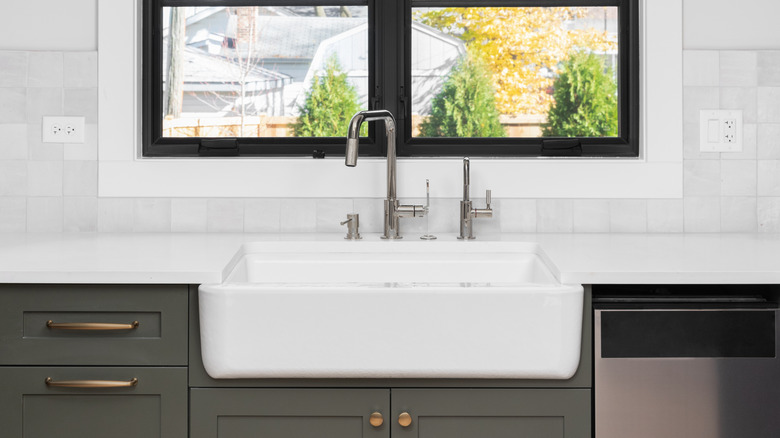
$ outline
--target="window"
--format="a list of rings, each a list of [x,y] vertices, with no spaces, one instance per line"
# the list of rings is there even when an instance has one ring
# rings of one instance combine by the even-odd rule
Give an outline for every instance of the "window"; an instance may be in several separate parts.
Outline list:
[[[543,156],[551,140],[568,140],[557,145],[574,146],[565,153],[594,157],[637,157],[639,152],[639,107],[638,0],[570,0],[566,2],[534,0],[463,1],[459,0],[394,0],[300,1],[235,0],[228,2],[205,0],[144,0],[144,49],[143,156],[241,155],[246,156],[343,156],[347,122],[353,113],[362,109],[387,109],[397,116],[399,156]],[[364,128],[360,155],[383,156],[382,129]]]

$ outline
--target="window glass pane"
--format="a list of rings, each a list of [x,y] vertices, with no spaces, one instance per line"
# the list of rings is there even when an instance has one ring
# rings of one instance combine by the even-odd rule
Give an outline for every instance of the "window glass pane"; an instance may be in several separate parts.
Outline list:
[[[163,137],[318,137],[345,136],[349,118],[356,112],[368,107],[368,7],[344,6],[222,7],[167,7],[163,9]]]
[[[446,7],[446,8],[413,8],[411,72],[413,126],[412,135],[418,137],[615,137],[619,136],[618,115],[618,7]]]

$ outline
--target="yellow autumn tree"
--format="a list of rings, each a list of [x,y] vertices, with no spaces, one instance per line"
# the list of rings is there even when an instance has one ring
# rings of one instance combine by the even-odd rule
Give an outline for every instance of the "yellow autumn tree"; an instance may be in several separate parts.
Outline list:
[[[575,19],[586,17],[588,9],[580,7],[535,7],[531,8],[515,7],[473,7],[461,8],[450,7],[417,11],[414,20],[438,29],[464,41],[469,51],[485,61],[490,69],[495,90],[497,107],[501,114],[546,114],[552,102],[552,96],[549,92],[560,67],[572,52],[601,52],[616,48],[616,44],[606,32],[593,29],[578,29],[571,26]]]

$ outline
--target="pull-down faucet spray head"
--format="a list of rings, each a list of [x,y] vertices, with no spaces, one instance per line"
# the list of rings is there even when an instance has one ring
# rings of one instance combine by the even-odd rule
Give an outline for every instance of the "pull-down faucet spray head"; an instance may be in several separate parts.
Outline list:
[[[349,124],[347,136],[346,150],[345,165],[349,167],[354,167],[357,165],[359,146],[360,128],[365,118],[364,112],[359,112],[353,116]]]

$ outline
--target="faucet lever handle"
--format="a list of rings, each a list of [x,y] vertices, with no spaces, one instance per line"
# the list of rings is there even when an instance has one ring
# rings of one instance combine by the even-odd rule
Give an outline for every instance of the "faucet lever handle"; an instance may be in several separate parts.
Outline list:
[[[492,198],[492,190],[486,190],[486,199],[487,209],[489,209],[491,208]]]

